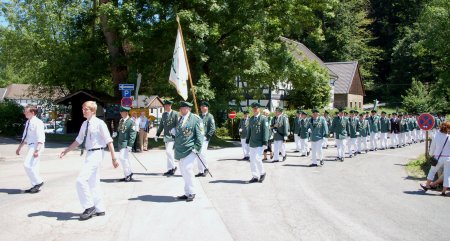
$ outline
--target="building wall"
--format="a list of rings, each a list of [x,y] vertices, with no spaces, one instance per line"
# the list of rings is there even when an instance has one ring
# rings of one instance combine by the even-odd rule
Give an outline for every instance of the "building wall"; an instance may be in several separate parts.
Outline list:
[[[335,94],[334,97],[334,108],[343,108],[347,107],[347,94]]]
[[[347,107],[351,108],[352,109],[362,109],[363,107],[363,96],[361,95],[348,94],[347,101]]]

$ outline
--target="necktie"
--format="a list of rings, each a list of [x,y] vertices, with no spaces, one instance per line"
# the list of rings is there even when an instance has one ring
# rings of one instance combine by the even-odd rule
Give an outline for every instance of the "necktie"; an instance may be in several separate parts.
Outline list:
[[[178,122],[179,125],[182,125],[183,120],[183,116],[181,116]]]
[[[28,132],[29,124],[29,120],[26,122],[25,135],[22,140],[21,143],[23,143],[26,139]]]
[[[85,147],[87,137],[89,124],[89,121],[87,121],[87,123],[84,137],[83,141],[81,145],[81,154],[79,155],[83,155]]]

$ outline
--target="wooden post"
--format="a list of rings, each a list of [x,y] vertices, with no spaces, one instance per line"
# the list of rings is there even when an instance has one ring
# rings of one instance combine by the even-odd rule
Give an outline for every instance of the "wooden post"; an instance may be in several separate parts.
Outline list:
[[[192,79],[189,65],[184,40],[182,32],[182,30],[178,15],[176,16],[176,20],[178,24],[178,29],[180,32],[181,40],[183,48],[185,58],[186,66],[187,64],[188,75],[191,86],[191,91],[193,95],[195,109],[197,116],[199,113],[196,98],[195,92],[193,88],[193,83]]]
[[[428,147],[429,147],[428,141],[429,143],[428,136],[429,138],[428,131],[427,129],[426,133],[425,142],[425,158],[428,158],[429,151]]]
[[[232,124],[231,129],[231,139],[234,140],[234,118],[230,120],[232,121],[231,126]]]

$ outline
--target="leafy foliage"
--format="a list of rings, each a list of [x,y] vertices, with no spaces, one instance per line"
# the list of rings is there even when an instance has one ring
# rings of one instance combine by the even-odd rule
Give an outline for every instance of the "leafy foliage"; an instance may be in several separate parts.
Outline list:
[[[2,113],[0,116],[0,135],[6,135],[10,136],[15,135],[19,135],[23,129],[23,123],[25,123],[25,118],[23,114],[23,107],[11,101],[4,102],[0,102],[0,113]]]

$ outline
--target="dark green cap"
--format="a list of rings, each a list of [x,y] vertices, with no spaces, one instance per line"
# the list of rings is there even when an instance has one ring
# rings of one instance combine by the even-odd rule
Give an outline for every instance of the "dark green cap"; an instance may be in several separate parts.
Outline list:
[[[255,103],[254,101],[251,105],[252,108],[258,108],[262,106],[258,103],[256,101]]]
[[[199,106],[204,106],[209,107],[210,106],[209,103],[210,102],[205,101],[201,102],[201,105]]]
[[[314,109],[313,108],[312,113],[319,113],[319,110],[318,109]]]
[[[121,106],[120,108],[120,112],[128,112],[132,109],[129,107],[128,107]]]
[[[164,100],[163,103],[165,105],[172,105],[173,103],[173,101],[169,100]]]
[[[375,110],[371,110],[371,113],[377,113],[377,111]]]
[[[276,110],[278,112],[283,112],[283,108],[279,107],[277,107]]]
[[[181,101],[180,103],[180,107],[191,107],[194,105],[192,103],[185,101]]]
[[[384,111],[382,111],[381,114],[386,114],[386,112]]]
[[[244,109],[243,114],[248,114],[250,112],[246,110],[245,111]]]

